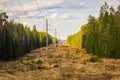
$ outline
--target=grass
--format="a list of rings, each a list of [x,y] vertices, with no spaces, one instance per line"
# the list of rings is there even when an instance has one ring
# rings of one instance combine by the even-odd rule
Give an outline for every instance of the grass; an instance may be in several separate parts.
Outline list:
[[[22,64],[23,64],[24,58],[22,57],[17,60]]]
[[[75,53],[80,53],[80,49],[75,49]]]
[[[49,55],[48,58],[53,58],[54,56],[53,55]]]
[[[56,64],[55,63],[54,68],[58,68],[59,66],[60,65]]]
[[[83,64],[86,65],[87,63],[87,61],[85,60],[83,60]]]
[[[63,58],[63,56],[61,55],[59,55],[55,57],[59,58]]]
[[[17,72],[14,70],[7,70],[6,72],[9,74],[13,75]]]
[[[56,60],[55,60],[50,63],[56,64],[59,62]]]
[[[42,60],[39,59],[36,63],[39,65],[41,65],[43,63]]]
[[[75,56],[77,57],[73,57],[73,60],[77,60],[81,58],[79,57]]]
[[[93,62],[98,62],[102,60],[97,56],[93,55],[92,57],[88,59],[88,61]]]
[[[105,71],[106,68],[106,73],[109,73],[111,80],[115,80],[114,77],[118,78],[120,74],[120,60],[113,60],[115,61],[108,59],[102,59],[104,61],[100,62],[97,62],[102,60],[97,56],[88,54],[83,54],[86,53],[85,50],[80,49],[76,48],[72,48],[60,46],[56,47],[52,46],[53,47],[49,47],[50,52],[49,50],[48,58],[44,55],[45,51],[45,48],[41,48],[35,51],[35,50],[31,53],[27,55],[24,57],[19,58],[17,61],[11,62],[0,62],[2,67],[1,69],[0,67],[0,74],[1,80],[103,80],[107,80],[107,77],[104,76],[107,76],[103,74]],[[53,50],[56,50],[56,52],[53,52]],[[6,78],[6,75],[8,75],[8,78]],[[13,77],[16,77],[16,79],[13,79]],[[36,55],[36,52],[38,56],[34,56]],[[17,64],[17,68],[16,66]],[[40,55],[42,56],[39,56]],[[108,65],[110,66],[107,66]],[[104,75],[101,75],[102,74]],[[102,76],[102,79],[101,78]],[[3,78],[5,79],[2,79]]]
[[[74,59],[72,62],[73,63],[77,63]]]
[[[36,59],[32,56],[27,56],[27,60],[33,60]]]

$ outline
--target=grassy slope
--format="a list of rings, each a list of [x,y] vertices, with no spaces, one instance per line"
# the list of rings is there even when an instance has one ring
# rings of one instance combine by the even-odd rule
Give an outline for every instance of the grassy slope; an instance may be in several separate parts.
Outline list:
[[[50,45],[48,49],[48,54],[49,55],[45,56],[45,51],[46,51],[45,47],[31,51],[30,53],[25,56],[21,58],[16,61],[4,62],[0,62],[0,80],[120,80],[120,60],[108,59],[100,59],[100,60],[91,58],[92,56],[86,53],[85,51],[78,48],[74,48],[63,45],[59,45],[58,47],[53,46],[55,45]]]

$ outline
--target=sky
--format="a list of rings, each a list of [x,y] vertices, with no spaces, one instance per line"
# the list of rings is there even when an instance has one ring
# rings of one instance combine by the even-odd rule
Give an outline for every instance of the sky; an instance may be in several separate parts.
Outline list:
[[[55,36],[55,27],[56,29],[56,37],[61,39],[63,40],[67,39],[67,35],[68,36],[75,33],[79,31],[81,26],[87,22],[87,19],[89,15],[92,15],[96,17],[96,18],[99,16],[99,12],[100,8],[105,2],[105,1],[107,2],[109,6],[113,6],[116,10],[119,4],[120,0],[0,0],[0,13],[2,12],[6,12],[10,19],[14,19],[17,22],[19,22],[25,25],[26,25],[32,29],[33,25],[36,25],[38,31],[45,31],[46,27],[46,19],[48,19],[48,25],[49,33],[53,36]]]

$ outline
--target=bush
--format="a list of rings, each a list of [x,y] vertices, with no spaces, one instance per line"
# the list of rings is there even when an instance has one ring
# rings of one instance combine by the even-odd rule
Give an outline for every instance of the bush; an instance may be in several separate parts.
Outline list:
[[[100,61],[100,58],[97,56],[93,56],[87,61],[94,62]]]
[[[38,64],[42,64],[43,63],[42,60],[38,60],[37,63]]]
[[[55,69],[56,68],[60,66],[57,64],[54,65]]]
[[[61,55],[59,55],[55,57],[59,58],[63,58],[63,56]]]
[[[54,56],[53,55],[49,55],[48,58],[53,58]]]
[[[86,65],[87,63],[86,59],[85,61],[84,59],[83,64]]]
[[[80,53],[80,49],[76,49],[75,52],[76,53]]]
[[[19,57],[19,62],[23,64],[24,59],[23,58],[22,56],[20,59]]]

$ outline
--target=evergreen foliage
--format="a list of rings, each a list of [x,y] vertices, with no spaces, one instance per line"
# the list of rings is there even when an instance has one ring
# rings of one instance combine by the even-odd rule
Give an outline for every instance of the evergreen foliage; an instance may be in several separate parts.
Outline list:
[[[37,48],[41,47],[46,46],[46,33],[44,32],[38,32],[36,28],[36,27],[35,25],[31,31],[27,26],[23,26],[23,24],[14,22],[13,20],[8,20],[8,15],[7,17],[6,13],[0,13],[0,59],[3,60],[13,60],[18,58],[19,57],[24,55],[29,52],[29,51],[34,49]],[[52,38],[53,37],[48,34],[49,35],[48,40],[49,40],[48,43],[51,44],[53,43]]]
[[[68,36],[66,43],[73,46],[81,46],[81,47],[86,49],[87,52],[92,54],[94,55],[98,55],[99,57],[116,58],[120,58],[120,6],[119,6],[117,11],[115,11],[113,7],[109,7],[105,1],[105,4],[101,7],[99,17],[97,19],[93,16],[89,15],[88,22],[84,25],[82,26],[80,31],[77,33],[70,36]]]

